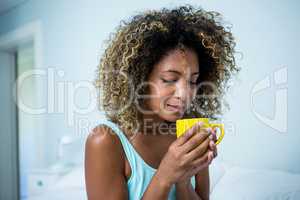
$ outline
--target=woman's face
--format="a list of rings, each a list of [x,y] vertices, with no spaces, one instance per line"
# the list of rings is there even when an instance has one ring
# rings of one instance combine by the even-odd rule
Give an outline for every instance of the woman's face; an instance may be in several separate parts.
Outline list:
[[[188,109],[190,105],[193,98],[195,97],[197,89],[196,81],[199,75],[199,66],[197,54],[191,49],[185,48],[184,50],[176,49],[169,51],[167,55],[162,58],[154,67],[148,78],[149,90],[149,97],[145,100],[145,104],[147,108],[145,114],[155,115],[157,117],[161,120],[164,120],[173,122],[182,117],[186,109]]]

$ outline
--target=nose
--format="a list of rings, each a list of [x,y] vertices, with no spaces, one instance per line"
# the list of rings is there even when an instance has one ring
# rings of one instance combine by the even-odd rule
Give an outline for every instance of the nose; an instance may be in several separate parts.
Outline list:
[[[177,85],[176,83],[176,88],[175,90],[174,97],[180,99],[182,103],[188,102],[186,101],[188,100],[190,93],[191,95],[191,90],[190,85],[186,82],[188,81],[181,80],[183,81],[179,81]]]

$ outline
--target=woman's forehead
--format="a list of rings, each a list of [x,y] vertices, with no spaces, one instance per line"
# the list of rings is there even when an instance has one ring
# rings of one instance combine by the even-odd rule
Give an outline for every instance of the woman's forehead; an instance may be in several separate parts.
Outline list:
[[[182,73],[193,73],[198,72],[198,60],[197,55],[193,50],[185,49],[184,51],[179,49],[176,49],[169,52],[157,63],[156,67],[156,71],[159,72],[167,73],[169,72],[178,71]]]

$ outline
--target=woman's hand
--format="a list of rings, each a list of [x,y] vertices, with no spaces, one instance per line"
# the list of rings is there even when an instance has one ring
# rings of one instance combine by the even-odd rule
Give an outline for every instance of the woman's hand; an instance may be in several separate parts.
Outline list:
[[[217,148],[215,143],[217,142],[216,130],[212,128],[211,133],[209,136],[210,141],[209,143],[209,147],[208,151],[212,152],[213,153],[209,153],[209,164],[211,164],[212,160],[217,157]],[[186,178],[186,179],[176,183],[178,187],[182,186],[185,186],[190,183],[190,181],[191,177],[195,174],[191,175],[191,176]]]
[[[216,158],[218,154],[217,151],[216,143],[217,141],[216,131],[214,128],[212,131],[212,134],[209,136],[212,141],[211,141],[209,146],[211,151],[213,151],[213,158]]]
[[[202,126],[202,122],[196,124],[189,129],[181,136],[174,141],[169,147],[168,151],[162,160],[159,167],[157,172],[161,179],[165,181],[169,186],[178,182],[185,182],[188,180],[198,172],[209,165],[214,156],[215,151],[210,149],[216,149],[212,143],[215,138],[213,135],[209,137],[213,131],[209,128],[205,130]]]

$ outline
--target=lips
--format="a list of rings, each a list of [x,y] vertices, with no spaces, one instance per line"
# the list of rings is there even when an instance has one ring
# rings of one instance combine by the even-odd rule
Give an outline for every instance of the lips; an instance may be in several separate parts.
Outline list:
[[[170,110],[179,112],[183,112],[184,109],[183,106],[171,104],[167,104],[167,106]]]

